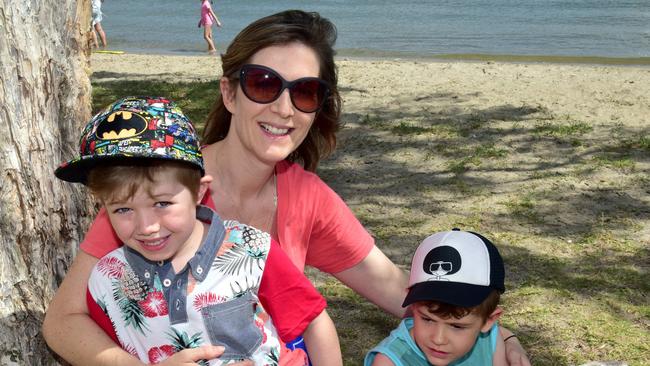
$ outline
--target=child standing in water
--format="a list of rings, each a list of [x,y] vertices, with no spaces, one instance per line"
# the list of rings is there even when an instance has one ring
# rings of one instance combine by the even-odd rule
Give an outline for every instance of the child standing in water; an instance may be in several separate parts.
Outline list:
[[[201,8],[201,18],[199,22],[199,27],[203,26],[204,28],[203,34],[205,39],[208,44],[208,52],[211,54],[216,54],[216,48],[213,41],[212,36],[212,29],[211,27],[214,22],[219,27],[223,26],[217,16],[212,9],[210,0],[201,0],[202,3]]]

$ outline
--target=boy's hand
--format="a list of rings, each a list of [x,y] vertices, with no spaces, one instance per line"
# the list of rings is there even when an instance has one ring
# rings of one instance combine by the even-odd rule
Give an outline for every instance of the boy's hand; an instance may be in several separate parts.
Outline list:
[[[174,354],[163,362],[158,364],[160,366],[198,366],[198,361],[203,359],[210,360],[217,358],[222,355],[225,349],[221,346],[203,346],[196,348],[186,349]],[[249,360],[230,365],[232,366],[254,366],[253,362]]]

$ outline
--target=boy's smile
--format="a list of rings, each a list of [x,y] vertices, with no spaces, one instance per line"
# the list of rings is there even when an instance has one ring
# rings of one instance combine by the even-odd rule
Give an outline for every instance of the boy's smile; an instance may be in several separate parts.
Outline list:
[[[119,197],[120,191],[116,197],[105,204],[110,221],[117,235],[124,244],[138,252],[150,261],[161,261],[173,258],[172,263],[176,271],[181,269],[200,245],[204,230],[201,222],[196,219],[196,207],[197,203],[189,189],[179,182],[171,172],[165,170],[155,173],[154,182],[145,182],[137,190],[131,198],[125,199]]]

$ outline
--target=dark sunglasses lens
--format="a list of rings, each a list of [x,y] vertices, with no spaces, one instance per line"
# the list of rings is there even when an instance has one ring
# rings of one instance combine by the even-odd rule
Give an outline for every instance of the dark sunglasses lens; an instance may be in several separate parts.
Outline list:
[[[282,86],[282,81],[278,76],[266,70],[253,68],[249,68],[244,74],[243,85],[244,91],[250,99],[258,103],[267,103],[271,102],[277,97],[281,90]]]
[[[304,80],[306,81],[297,82],[291,89],[291,98],[296,108],[304,112],[309,113],[313,112],[319,109],[326,95],[327,89],[323,83],[317,80]]]

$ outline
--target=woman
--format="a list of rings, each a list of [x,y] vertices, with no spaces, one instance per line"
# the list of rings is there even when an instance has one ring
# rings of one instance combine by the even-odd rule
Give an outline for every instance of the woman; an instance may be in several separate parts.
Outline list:
[[[237,220],[269,232],[273,236],[299,269],[308,264],[333,275],[352,289],[392,314],[402,317],[404,310],[401,306],[407,284],[407,276],[390,261],[374,244],[374,240],[362,226],[342,200],[313,173],[320,159],[334,149],[339,122],[341,99],[338,92],[333,46],[336,39],[336,31],[332,23],[316,14],[299,11],[285,11],[259,20],[246,27],[233,41],[222,58],[223,72],[220,84],[221,91],[206,124],[203,151],[207,173],[214,177],[205,203],[213,206],[222,218]],[[44,334],[49,345],[66,359],[85,364],[101,364],[110,357],[125,357],[87,316],[85,304],[77,298],[85,295],[85,286],[91,269],[98,257],[115,248],[119,242],[106,239],[113,236],[104,214],[100,213],[90,230],[74,263],[50,306],[44,325]],[[513,341],[511,364],[529,365],[519,344]],[[516,358],[524,358],[525,363],[512,362]],[[83,341],[84,347],[76,346]]]

